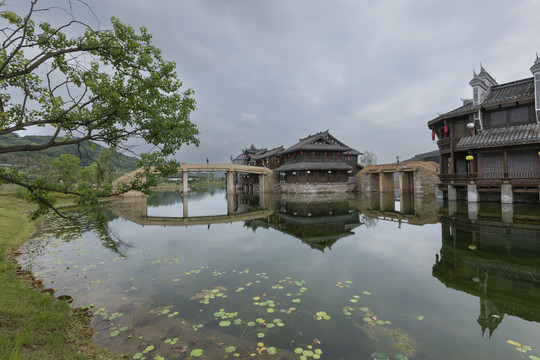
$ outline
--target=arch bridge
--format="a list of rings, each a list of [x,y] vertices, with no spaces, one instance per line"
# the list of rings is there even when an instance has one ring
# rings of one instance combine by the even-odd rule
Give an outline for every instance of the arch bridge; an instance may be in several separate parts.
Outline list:
[[[227,193],[235,193],[234,173],[245,173],[259,175],[259,192],[271,192],[273,187],[277,182],[277,175],[271,170],[265,167],[234,164],[188,164],[184,163],[178,168],[178,172],[182,172],[183,193],[188,193],[188,172],[225,172],[226,174]],[[124,175],[113,181],[113,189],[120,183],[128,183],[136,178],[138,174],[142,173],[143,168],[140,168]]]

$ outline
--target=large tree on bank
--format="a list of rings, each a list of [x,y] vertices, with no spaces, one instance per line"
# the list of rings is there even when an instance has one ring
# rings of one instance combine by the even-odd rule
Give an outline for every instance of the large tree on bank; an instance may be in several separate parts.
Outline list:
[[[111,29],[99,30],[76,18],[70,11],[74,1],[84,5],[82,0],[65,0],[66,8],[39,8],[38,0],[30,0],[27,14],[19,15],[9,11],[0,12],[0,138],[12,133],[39,127],[48,127],[53,130],[50,140],[44,144],[0,147],[0,154],[19,152],[35,153],[48,148],[79,144],[83,153],[85,143],[97,141],[119,149],[129,150],[126,141],[135,137],[152,146],[152,150],[140,154],[140,165],[145,168],[146,183],[137,178],[113,191],[109,188],[96,189],[87,185],[73,190],[58,182],[48,181],[42,178],[27,177],[15,168],[0,168],[0,182],[20,185],[27,189],[31,200],[39,204],[38,215],[54,207],[54,191],[77,195],[81,204],[95,204],[99,198],[125,192],[133,189],[145,192],[155,183],[155,171],[165,175],[176,172],[178,164],[167,159],[184,144],[198,144],[198,129],[190,120],[190,113],[196,109],[192,89],[182,90],[182,84],[175,71],[175,64],[162,58],[160,51],[152,44],[151,36],[144,27],[136,30],[113,17]],[[56,26],[46,22],[35,23],[32,18],[44,11],[59,11],[70,16],[62,25]]]

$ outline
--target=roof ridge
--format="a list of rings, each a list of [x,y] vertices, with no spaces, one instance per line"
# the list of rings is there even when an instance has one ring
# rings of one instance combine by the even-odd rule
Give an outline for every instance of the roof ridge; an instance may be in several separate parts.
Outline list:
[[[534,77],[530,77],[526,78],[509,82],[496,85],[492,86],[492,90],[497,89],[503,88],[515,85],[526,82],[534,80]]]

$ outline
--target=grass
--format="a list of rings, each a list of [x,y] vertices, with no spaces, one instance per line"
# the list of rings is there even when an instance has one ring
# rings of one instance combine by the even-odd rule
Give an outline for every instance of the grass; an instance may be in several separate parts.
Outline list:
[[[91,330],[88,325],[89,321],[88,317],[78,313],[74,314],[68,304],[63,301],[57,301],[49,294],[40,293],[27,281],[15,275],[16,265],[11,258],[11,254],[28,239],[34,229],[33,223],[29,222],[25,214],[33,209],[33,205],[10,194],[0,193],[0,339],[0,359],[114,359],[118,358],[95,346],[91,341]],[[61,203],[68,203],[70,199],[62,199]]]

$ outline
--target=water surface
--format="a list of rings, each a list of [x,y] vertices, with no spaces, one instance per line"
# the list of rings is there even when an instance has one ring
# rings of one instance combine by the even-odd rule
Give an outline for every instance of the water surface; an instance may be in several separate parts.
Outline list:
[[[192,193],[186,201],[179,192],[159,193],[145,201],[130,199],[76,225],[51,218],[24,248],[26,254],[21,260],[60,294],[74,295],[74,306],[92,305],[95,343],[134,358],[189,358],[224,359],[246,358],[281,359],[456,359],[535,359],[540,356],[540,212],[537,207],[517,206],[502,208],[500,204],[481,204],[472,208],[466,203],[438,203],[432,198],[373,196],[227,196],[220,189],[210,193]]]

